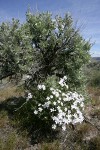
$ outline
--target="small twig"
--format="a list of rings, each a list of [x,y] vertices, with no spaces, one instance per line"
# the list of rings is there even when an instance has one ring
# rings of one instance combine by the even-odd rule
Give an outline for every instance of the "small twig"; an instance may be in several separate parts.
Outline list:
[[[27,101],[20,106],[20,107],[15,110],[16,111],[17,111],[23,107],[27,102]]]

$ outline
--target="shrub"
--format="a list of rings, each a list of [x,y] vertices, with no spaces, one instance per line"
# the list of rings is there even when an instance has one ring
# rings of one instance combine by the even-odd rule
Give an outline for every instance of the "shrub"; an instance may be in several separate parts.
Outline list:
[[[41,84],[37,85],[37,87],[30,89],[26,98],[26,102],[22,105],[26,105],[28,110],[28,116],[32,115],[31,116],[31,118],[35,118],[35,121],[37,122],[36,120],[41,120],[42,124],[41,125],[42,127],[43,123],[47,126],[53,129],[57,129],[55,128],[60,127],[64,130],[66,130],[66,125],[69,124],[73,124],[80,123],[82,122],[84,118],[81,111],[84,109],[84,99],[82,95],[75,92],[69,91],[68,86],[66,83],[67,82],[67,78],[65,75],[63,78],[62,77],[58,83],[56,83],[55,87],[50,87],[50,86],[48,82],[45,82],[45,84]],[[23,107],[22,106],[19,108],[23,109]]]

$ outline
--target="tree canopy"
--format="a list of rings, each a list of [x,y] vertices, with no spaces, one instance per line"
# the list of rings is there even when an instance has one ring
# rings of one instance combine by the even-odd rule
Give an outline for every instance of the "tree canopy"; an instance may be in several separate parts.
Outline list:
[[[2,23],[0,26],[0,59],[1,71],[0,76],[2,77],[6,75],[8,75],[12,73],[17,74],[15,73],[29,74],[31,77],[31,83],[34,82],[41,82],[45,80],[48,76],[56,75],[58,77],[62,77],[66,74],[69,78],[69,83],[73,84],[74,85],[75,83],[75,86],[80,85],[81,73],[82,68],[88,61],[90,56],[89,53],[91,46],[90,42],[85,40],[80,34],[80,30],[75,27],[73,21],[72,17],[68,14],[67,14],[63,17],[58,16],[52,17],[52,14],[48,13],[39,13],[33,14],[27,11],[26,16],[26,22],[22,24],[20,24],[18,20],[13,19],[11,23]]]

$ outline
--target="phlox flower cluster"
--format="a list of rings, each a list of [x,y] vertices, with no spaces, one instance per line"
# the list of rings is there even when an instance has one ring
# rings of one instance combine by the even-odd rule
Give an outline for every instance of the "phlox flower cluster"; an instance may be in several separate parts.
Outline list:
[[[49,93],[45,98],[44,96],[44,101],[40,103],[41,102],[37,103],[37,106],[35,110],[34,109],[34,114],[40,116],[38,117],[45,116],[46,118],[45,113],[47,116],[47,111],[49,116],[50,115],[52,122],[53,120],[52,128],[55,129],[59,126],[63,127],[62,128],[62,130],[66,130],[66,125],[70,124],[70,123],[74,124],[79,123],[81,123],[84,119],[82,112],[84,109],[84,99],[82,95],[75,92],[68,91],[68,85],[66,83],[67,77],[65,76],[59,81],[58,86],[60,88],[56,88],[50,87],[49,92]],[[37,88],[41,93],[41,89],[42,91],[46,92],[46,86],[44,85],[39,85],[38,84]],[[31,97],[31,95],[28,96]]]

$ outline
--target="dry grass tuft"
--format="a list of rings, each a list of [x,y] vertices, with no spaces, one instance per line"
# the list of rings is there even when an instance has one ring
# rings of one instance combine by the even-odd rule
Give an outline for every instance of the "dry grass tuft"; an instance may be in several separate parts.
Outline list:
[[[1,112],[0,113],[0,129],[4,127],[9,121],[8,117],[7,112],[3,111]]]
[[[19,135],[14,131],[12,133],[8,134],[9,135],[5,138],[7,139],[4,139],[0,138],[0,150],[15,150],[24,149],[28,147],[29,145],[27,141],[27,138],[23,137]]]
[[[100,107],[100,88],[91,87],[87,87],[89,88],[87,89],[89,94],[91,98],[91,105],[96,106],[98,106],[99,105]]]
[[[42,143],[41,146],[40,150],[61,150],[60,147],[60,145],[58,141],[55,141],[51,143]]]
[[[17,128],[16,130],[12,125],[12,123],[8,116],[7,112],[5,111],[1,111],[0,116],[0,150],[13,150],[24,149],[28,147],[29,147],[29,142],[27,136],[27,134],[26,133],[22,133],[18,134],[17,132]]]
[[[93,138],[89,141],[88,146],[88,150],[100,150],[100,136],[97,136]]]

